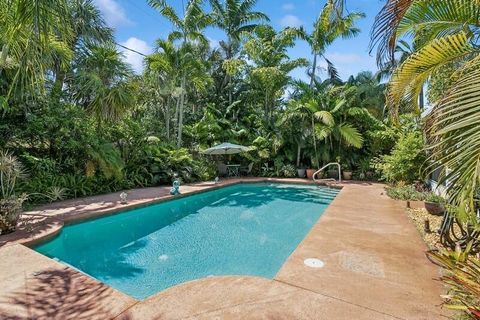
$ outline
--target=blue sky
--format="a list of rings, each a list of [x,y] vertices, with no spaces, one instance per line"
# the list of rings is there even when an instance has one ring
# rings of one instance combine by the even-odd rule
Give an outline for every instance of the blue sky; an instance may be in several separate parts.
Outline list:
[[[146,54],[151,53],[155,40],[161,37],[165,37],[172,29],[171,24],[143,0],[93,0],[103,13],[108,24],[115,29],[117,42]],[[339,71],[342,78],[347,79],[349,75],[366,70],[376,71],[375,58],[368,53],[369,35],[374,18],[381,8],[383,1],[379,0],[347,0],[347,7],[349,11],[360,11],[365,13],[366,17],[358,25],[362,31],[357,38],[346,40],[338,40],[327,50],[326,57],[333,62]],[[270,17],[272,25],[278,29],[288,26],[298,26],[302,25],[309,31],[323,6],[326,0],[258,0],[256,10],[264,12]],[[303,57],[311,59],[310,50],[306,43],[299,40],[296,46],[290,50],[290,57]],[[142,57],[134,53],[125,51],[125,59],[133,66],[136,71],[142,71]],[[224,38],[223,31],[212,28],[208,28],[205,33],[213,45]],[[177,11],[181,12],[182,0],[167,0]],[[293,77],[306,79],[305,70],[299,69],[292,72]]]

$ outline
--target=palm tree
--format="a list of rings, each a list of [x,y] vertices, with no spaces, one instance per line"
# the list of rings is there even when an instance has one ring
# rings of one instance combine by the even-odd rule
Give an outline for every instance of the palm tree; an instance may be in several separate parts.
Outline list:
[[[346,83],[347,87],[354,87],[357,92],[355,101],[355,105],[366,109],[379,120],[384,119],[385,113],[385,93],[386,85],[380,82],[379,77],[371,72],[359,72],[356,76],[351,76]]]
[[[296,114],[304,119],[308,118],[310,122],[310,132],[315,154],[314,164],[319,168],[318,146],[318,142],[322,143],[322,153],[321,157],[324,162],[328,162],[334,160],[336,156],[340,156],[340,153],[345,147],[362,148],[364,138],[360,132],[355,126],[352,120],[356,117],[363,116],[371,117],[368,111],[364,108],[359,107],[354,104],[357,93],[355,87],[341,86],[333,86],[327,81],[320,83],[316,83],[314,89],[302,82],[295,82],[296,90],[292,96],[291,107]]]
[[[5,107],[12,97],[23,101],[35,98],[44,92],[45,76],[52,68],[57,60],[65,64],[71,60],[72,53],[67,44],[72,39],[72,30],[62,20],[68,13],[66,0],[53,1],[45,0],[7,0],[0,3],[0,77],[6,85],[0,92],[0,107]]]
[[[310,86],[313,87],[316,79],[316,73],[318,61],[320,57],[324,58],[328,66],[328,74],[331,79],[338,79],[338,73],[333,64],[325,56],[326,49],[337,39],[341,37],[345,39],[356,36],[361,31],[354,25],[359,19],[364,17],[363,13],[354,12],[344,15],[344,1],[338,0],[328,0],[315,23],[311,35],[304,31],[303,37],[311,47],[313,58],[312,70],[310,72]]]
[[[70,50],[79,54],[90,45],[99,45],[105,42],[113,41],[113,30],[107,26],[99,9],[94,4],[92,0],[72,0],[67,3],[68,14],[62,23],[67,24],[72,33],[72,36],[67,43]],[[66,75],[71,67],[71,64],[63,65],[61,60],[56,59],[53,72],[55,77],[55,83],[52,90],[53,94],[57,94],[62,89]]]
[[[311,124],[311,114],[309,109],[304,104],[296,102],[295,100],[290,100],[290,103],[288,103],[285,110],[282,114],[279,124],[280,127],[285,129],[285,134],[287,139],[295,143],[297,148],[296,153],[296,166],[299,168],[302,157],[302,150],[305,146],[309,137],[315,138],[312,136],[313,132]]]
[[[419,114],[418,99],[424,85],[433,74],[452,62],[458,63],[460,67],[451,75],[452,85],[432,111],[427,122],[427,135],[433,168],[448,168],[448,174],[445,170],[440,182],[449,181],[448,186],[449,198],[452,204],[460,206],[461,211],[474,214],[475,206],[475,193],[480,183],[480,173],[478,169],[480,161],[480,50],[478,43],[480,36],[480,1],[462,0],[433,0],[429,1],[411,0],[389,0],[377,18],[372,35],[372,45],[377,45],[379,63],[393,59],[395,47],[400,39],[411,37],[416,45],[413,53],[393,72],[388,86],[387,103],[393,118],[397,119],[400,108],[406,106]]]
[[[177,133],[181,130],[180,108],[182,92],[185,90],[182,86],[183,77],[185,77],[184,87],[188,84],[190,89],[202,91],[207,87],[211,80],[208,76],[204,65],[198,54],[197,46],[187,43],[183,45],[177,46],[171,41],[159,39],[157,42],[156,52],[146,58],[147,63],[146,76],[152,80],[155,86],[154,91],[157,97],[165,97],[163,104],[165,109],[164,113],[166,125],[167,139],[169,138],[172,105],[175,104],[175,116],[178,124]]]
[[[226,59],[231,59],[236,53],[234,49],[241,40],[241,35],[250,33],[254,31],[258,24],[254,22],[269,21],[268,16],[261,12],[256,12],[252,10],[258,0],[226,0],[223,4],[218,0],[209,0],[213,10],[211,16],[212,24],[225,31],[227,37],[226,54]]]
[[[308,65],[308,61],[302,58],[290,60],[287,54],[288,48],[293,47],[296,39],[300,36],[300,31],[293,28],[287,28],[277,33],[271,26],[261,25],[256,28],[254,34],[249,36],[249,40],[245,44],[245,52],[254,65],[249,71],[248,76],[251,86],[256,89],[256,98],[261,99],[264,110],[264,115],[265,123],[271,127],[274,123],[275,102],[282,97],[285,88],[291,79],[289,72],[298,67],[304,66]]]
[[[268,16],[261,12],[252,11],[252,10],[258,0],[226,0],[223,4],[218,0],[209,0],[213,10],[211,17],[212,24],[225,31],[227,38],[227,43],[221,42],[221,46],[225,51],[225,56],[226,60],[230,60],[239,52],[240,48],[241,36],[252,33],[257,26],[256,22],[269,21]],[[224,83],[228,87],[231,81],[231,76],[226,72]],[[233,102],[232,93],[232,88],[228,88],[229,104],[230,106]]]
[[[184,11],[184,15],[182,19],[170,5],[166,4],[164,0],[148,0],[149,4],[156,9],[173,24],[175,30],[169,36],[170,41],[180,40],[186,58],[187,56],[187,50],[192,48],[192,42],[196,42],[209,43],[202,32],[211,22],[209,16],[204,13],[201,7],[203,0],[189,0]],[[187,76],[187,69],[183,67],[183,71],[180,77],[180,86],[181,90],[180,97],[178,117],[177,147],[182,147],[182,141],[183,123],[185,104]],[[188,64],[186,59],[184,59],[186,65],[191,65],[194,59],[188,59]]]
[[[101,122],[115,120],[121,117],[129,108],[133,106],[135,99],[132,91],[127,80],[132,74],[130,67],[122,60],[122,56],[113,43],[107,43],[100,46],[94,46],[90,47],[88,52],[82,56],[73,68],[72,81],[69,81],[73,95],[74,100],[82,106],[95,117],[99,129],[101,129]]]

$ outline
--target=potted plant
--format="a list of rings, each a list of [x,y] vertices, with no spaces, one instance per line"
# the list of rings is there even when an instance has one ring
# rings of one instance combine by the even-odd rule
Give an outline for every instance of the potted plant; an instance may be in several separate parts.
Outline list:
[[[342,169],[343,177],[344,180],[351,180],[352,178],[353,173],[350,166],[348,165],[342,165]]]
[[[358,168],[358,176],[360,180],[371,179],[373,176],[373,172],[371,171],[370,160],[368,159],[363,159],[359,161]]]
[[[425,194],[424,202],[425,208],[430,214],[435,215],[442,215],[445,211],[445,199],[442,197],[432,192]]]
[[[22,166],[18,159],[10,153],[5,151],[0,151],[0,188],[1,186],[0,195],[0,234],[6,234],[15,231],[19,218],[22,212],[22,208],[23,202],[27,199],[26,195],[16,196],[15,191],[15,186],[18,180],[24,176],[24,171]]]
[[[314,169],[316,163],[318,166],[318,162],[314,159],[316,158],[312,156],[310,160],[311,166],[308,168],[306,170],[307,179],[311,180],[312,179],[314,174],[318,169]]]
[[[298,167],[297,168],[297,173],[299,178],[304,178],[306,173],[306,169],[301,165]]]
[[[309,168],[310,169],[306,169],[306,174],[308,179],[313,179],[313,175],[317,170]]]

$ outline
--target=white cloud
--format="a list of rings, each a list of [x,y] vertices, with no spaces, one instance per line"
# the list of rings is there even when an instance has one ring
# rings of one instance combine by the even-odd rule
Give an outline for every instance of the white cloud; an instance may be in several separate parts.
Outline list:
[[[303,25],[303,21],[300,20],[297,16],[293,15],[285,15],[280,21],[281,26],[284,27],[299,27]]]
[[[130,64],[136,73],[141,73],[143,70],[143,63],[144,57],[139,54],[123,48],[120,49],[123,53],[125,61]],[[144,54],[147,55],[152,52],[152,48],[144,41],[140,39],[134,37],[130,37],[127,41],[120,43],[124,46]]]
[[[286,11],[291,11],[295,9],[295,5],[292,3],[286,3],[282,5],[282,9]]]
[[[114,0],[94,0],[96,5],[102,13],[104,17],[107,24],[112,27],[118,27],[124,25],[129,25],[133,23],[128,17],[123,7],[118,3]]]

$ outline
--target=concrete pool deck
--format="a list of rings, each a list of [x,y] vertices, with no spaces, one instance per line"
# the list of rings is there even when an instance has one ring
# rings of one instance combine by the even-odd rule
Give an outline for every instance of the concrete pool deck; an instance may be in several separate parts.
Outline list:
[[[118,204],[119,193],[64,201],[44,206],[26,213],[40,224],[32,230],[20,230],[7,236],[0,236],[0,319],[244,319],[446,319],[446,311],[439,308],[443,286],[433,279],[438,277],[440,271],[427,260],[424,254],[426,247],[417,231],[404,212],[404,204],[385,197],[383,184],[353,182],[341,184],[343,188],[273,279],[244,276],[209,277],[181,284],[156,294],[143,301],[138,301],[92,278],[36,252],[23,245],[54,235],[64,224],[167,199],[169,187],[148,188],[129,191],[129,206]],[[219,184],[203,183],[181,186],[182,193],[189,194],[239,182],[258,182],[267,180],[262,178],[224,180]],[[319,258],[326,264],[320,269],[307,268],[302,262],[307,258]],[[267,179],[270,181],[305,183],[302,179]]]

